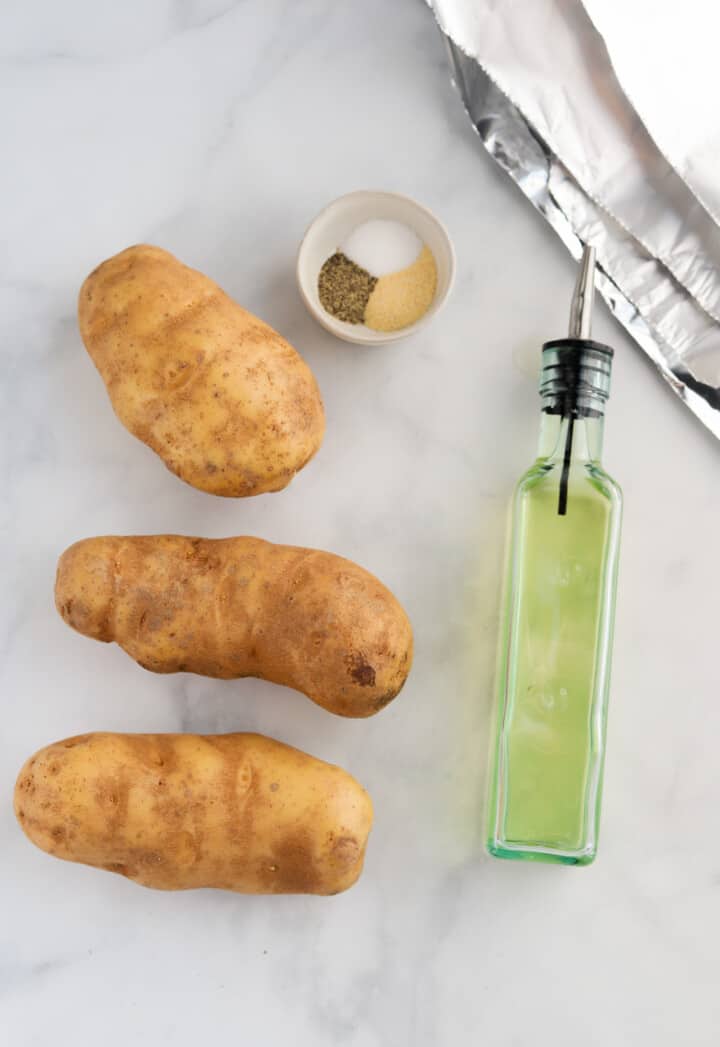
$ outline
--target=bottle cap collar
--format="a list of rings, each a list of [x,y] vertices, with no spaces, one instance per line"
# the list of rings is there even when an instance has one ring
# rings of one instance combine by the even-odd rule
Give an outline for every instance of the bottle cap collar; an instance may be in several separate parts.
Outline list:
[[[610,347],[590,339],[565,338],[545,342],[542,352],[542,367],[539,389],[544,402],[542,409],[548,413],[560,413],[568,417],[577,417],[602,415],[609,395],[613,351]]]

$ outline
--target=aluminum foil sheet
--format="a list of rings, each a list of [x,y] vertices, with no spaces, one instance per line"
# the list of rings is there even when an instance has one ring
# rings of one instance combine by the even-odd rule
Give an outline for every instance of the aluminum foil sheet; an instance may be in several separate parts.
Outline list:
[[[681,17],[676,4],[651,0],[632,0],[632,18],[628,19],[626,5],[600,0],[583,0],[584,6],[605,41],[616,74],[633,106],[661,150],[718,223],[720,219],[720,133],[717,117],[717,81],[718,17],[716,5],[710,0],[683,0]]]
[[[605,45],[578,0],[533,0],[532,5],[488,0],[430,0],[447,39],[455,81],[469,116],[485,147],[558,233],[574,257],[579,258],[585,241],[595,245],[598,257],[598,289],[617,318],[652,360],[673,389],[716,436],[720,437],[720,291],[720,229],[686,181],[655,144],[617,81]]]

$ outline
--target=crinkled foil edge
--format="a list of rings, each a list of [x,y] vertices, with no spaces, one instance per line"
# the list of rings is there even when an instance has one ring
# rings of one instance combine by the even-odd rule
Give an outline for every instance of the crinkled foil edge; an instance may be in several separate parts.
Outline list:
[[[663,337],[647,308],[644,316],[622,276],[637,270],[642,286],[658,288],[653,298],[663,304],[654,311],[661,317],[673,308],[691,312],[691,328],[701,330],[711,321],[695,315],[696,305],[658,259],[654,258],[608,214],[590,200],[562,163],[476,60],[468,56],[445,35],[454,82],[467,114],[485,149],[512,179],[552,227],[575,259],[580,258],[584,241],[591,241],[598,250],[597,288],[614,316],[652,361],[671,388],[710,431],[720,439],[720,390],[696,378],[684,357],[687,346],[673,340],[673,327],[667,325],[670,337]]]

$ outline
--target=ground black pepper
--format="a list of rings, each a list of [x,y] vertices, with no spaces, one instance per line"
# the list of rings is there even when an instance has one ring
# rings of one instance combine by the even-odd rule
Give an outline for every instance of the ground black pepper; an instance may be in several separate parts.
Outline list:
[[[353,324],[363,323],[368,300],[378,280],[338,251],[326,260],[320,271],[318,279],[318,290],[320,301],[324,309],[339,320]]]

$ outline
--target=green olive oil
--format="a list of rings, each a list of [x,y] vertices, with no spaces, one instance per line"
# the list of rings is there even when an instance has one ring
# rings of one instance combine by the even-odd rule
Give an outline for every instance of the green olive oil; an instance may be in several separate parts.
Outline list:
[[[491,763],[488,848],[497,857],[587,865],[596,855],[605,746],[606,718],[621,514],[621,490],[600,465],[604,405],[608,395],[612,350],[586,338],[549,342],[544,346],[541,385],[543,408],[539,458],[519,482],[513,503],[509,557],[501,635],[496,731]]]

